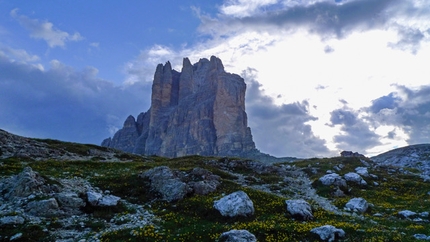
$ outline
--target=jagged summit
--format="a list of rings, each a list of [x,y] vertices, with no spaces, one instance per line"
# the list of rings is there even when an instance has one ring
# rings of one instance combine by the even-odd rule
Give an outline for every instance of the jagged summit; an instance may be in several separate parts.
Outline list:
[[[124,127],[112,137],[103,141],[101,145],[139,154],[175,157],[190,155],[244,156],[259,153],[255,148],[250,129],[247,125],[247,115],[245,111],[245,95],[246,85],[243,79],[238,75],[225,72],[222,61],[213,55],[210,60],[203,58],[193,65],[188,58],[184,58],[181,72],[172,69],[170,62],[157,65],[155,73],[152,88],[151,106],[147,112],[139,114],[136,121],[133,116],[129,116],[124,123]]]

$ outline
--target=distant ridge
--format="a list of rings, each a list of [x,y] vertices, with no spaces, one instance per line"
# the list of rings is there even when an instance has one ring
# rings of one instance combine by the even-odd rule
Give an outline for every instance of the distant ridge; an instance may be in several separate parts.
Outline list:
[[[372,160],[382,165],[389,165],[393,166],[406,167],[417,168],[423,170],[424,174],[430,175],[430,144],[415,144],[417,145],[412,145],[391,150],[373,157],[371,157]]]

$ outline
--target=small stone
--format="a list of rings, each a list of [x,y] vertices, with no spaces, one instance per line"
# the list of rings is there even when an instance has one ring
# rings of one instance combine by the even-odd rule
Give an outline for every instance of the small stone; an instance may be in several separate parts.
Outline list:
[[[256,236],[246,230],[230,230],[230,231],[222,233],[218,240],[220,242],[257,242]]]
[[[424,234],[414,234],[414,238],[418,240],[430,240],[430,236],[428,236]]]
[[[402,218],[409,219],[413,218],[417,216],[417,213],[409,210],[403,210],[399,212],[398,211],[398,215]]]
[[[18,233],[14,235],[10,238],[10,241],[13,241],[21,238],[23,234],[22,233]]]
[[[345,234],[344,230],[340,229],[337,228],[331,225],[325,225],[313,229],[309,232],[319,235],[320,239],[324,241],[332,242],[336,240],[338,238],[342,238],[346,235]]]

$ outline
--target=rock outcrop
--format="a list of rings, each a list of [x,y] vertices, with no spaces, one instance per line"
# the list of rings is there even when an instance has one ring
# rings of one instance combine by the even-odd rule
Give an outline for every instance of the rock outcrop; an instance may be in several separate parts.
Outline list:
[[[165,65],[159,64],[156,69],[152,87],[151,107],[147,112],[139,114],[137,119],[130,115],[124,123],[124,127],[111,138],[106,139],[102,142],[102,146],[110,147],[133,153],[149,155],[156,155],[168,157],[178,157],[187,155],[248,156],[258,152],[252,139],[251,131],[247,124],[247,115],[245,111],[245,95],[246,85],[243,79],[238,75],[225,72],[224,67],[220,59],[213,56],[209,59],[202,59],[192,66],[188,58],[184,58],[181,72],[173,70],[169,61]]]
[[[253,203],[246,193],[242,191],[238,191],[225,196],[218,200],[214,201],[214,208],[220,212],[222,216],[228,217],[245,216],[252,216],[255,210]]]
[[[296,218],[303,221],[312,220],[314,219],[313,212],[312,214],[312,209],[309,203],[302,199],[297,199],[293,200],[289,200],[285,201],[287,207],[287,211],[290,213],[293,218]]]

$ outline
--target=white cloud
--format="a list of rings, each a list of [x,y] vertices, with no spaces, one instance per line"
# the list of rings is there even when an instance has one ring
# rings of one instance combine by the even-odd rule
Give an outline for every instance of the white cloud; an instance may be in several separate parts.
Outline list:
[[[60,30],[54,27],[53,23],[49,22],[45,20],[32,19],[24,15],[18,15],[18,9],[15,9],[10,12],[10,14],[13,18],[17,19],[20,24],[26,29],[30,32],[30,36],[37,39],[42,39],[46,41],[49,47],[53,48],[58,46],[60,47],[64,47],[66,42],[71,41],[79,41],[84,38],[77,32],[71,34]]]
[[[0,51],[1,51],[6,55],[13,61],[26,62],[35,62],[40,60],[39,56],[30,54],[26,51],[22,49],[15,49],[8,47],[4,47],[0,49]]]
[[[228,15],[236,17],[244,17],[249,16],[256,12],[259,8],[274,4],[278,2],[278,0],[229,0],[220,7],[220,12],[225,15]]]

